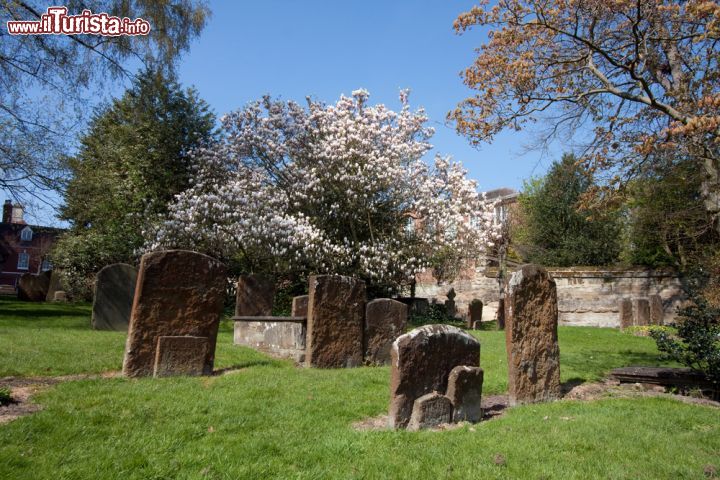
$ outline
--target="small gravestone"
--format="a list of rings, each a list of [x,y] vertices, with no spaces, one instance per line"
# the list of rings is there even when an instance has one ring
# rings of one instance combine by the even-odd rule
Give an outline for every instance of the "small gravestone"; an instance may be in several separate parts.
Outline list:
[[[181,376],[198,376],[203,374],[206,359],[209,347],[208,337],[184,336],[159,336],[157,342],[156,352],[153,377]]]
[[[307,342],[306,361],[309,366],[323,368],[359,367],[363,362],[363,330],[366,295],[365,283],[360,280],[346,276],[330,275],[316,275],[309,278],[309,290],[307,324]]]
[[[638,298],[633,300],[634,320],[634,326],[645,326],[650,325],[650,304],[648,298]]]
[[[27,273],[21,275],[18,284],[18,299],[23,301],[38,302],[42,302],[46,300],[47,295],[50,282],[51,272],[47,271],[38,275]]]
[[[137,278],[137,269],[131,265],[119,263],[106,266],[96,274],[91,324],[95,330],[119,331],[127,331],[130,319]]]
[[[623,329],[633,326],[633,313],[632,300],[629,298],[623,298],[619,300],[619,305],[620,327]]]
[[[650,320],[650,325],[664,325],[664,309],[662,300],[659,295],[651,295],[649,298]]]
[[[482,300],[477,299],[473,299],[469,305],[468,310],[468,328],[474,328],[475,322],[478,322],[482,320],[483,304]]]
[[[407,429],[411,431],[417,431],[421,429],[437,427],[438,425],[451,423],[453,411],[453,407],[449,399],[445,396],[437,392],[432,392],[417,398],[414,402],[411,417]]]
[[[53,270],[50,273],[50,279],[46,296],[46,302],[55,301],[55,293],[58,291],[63,291],[64,289],[62,284],[60,272]]]
[[[498,307],[496,313],[497,330],[505,330],[505,298],[500,298],[498,302]]]
[[[389,427],[394,428],[405,428],[410,420],[415,400],[424,395],[434,392],[446,392],[448,385],[449,374],[458,365],[479,366],[480,356],[480,344],[475,338],[462,330],[448,325],[426,325],[403,335],[396,339],[391,348],[391,397],[389,409]]]
[[[457,366],[450,372],[447,391],[446,395],[453,406],[453,422],[459,422],[463,421],[474,422],[480,421],[482,417],[481,399],[483,380],[483,371],[480,367]]]
[[[55,302],[63,302],[67,301],[66,291],[59,290],[54,293],[53,300]]]
[[[303,295],[301,296],[297,296],[293,298],[292,303],[291,312],[291,316],[298,317],[307,317],[309,295]]]
[[[558,311],[556,285],[549,273],[543,268],[536,265],[526,265],[513,273],[509,281],[505,300],[506,348],[508,359],[509,387],[509,399],[511,405],[546,401],[560,398],[560,368],[557,330],[558,322]]]
[[[156,355],[157,338],[163,336],[184,336],[207,337],[208,346],[203,365],[203,375],[212,373],[218,328],[225,296],[226,270],[222,263],[204,254],[181,250],[169,250],[149,253],[143,256],[140,264],[134,301],[131,315],[123,367],[123,374],[130,377],[149,376],[153,374]]]
[[[444,303],[447,315],[452,318],[456,316],[457,312],[457,308],[454,300],[456,296],[456,293],[452,287],[446,295],[448,299]]]
[[[475,321],[474,323],[473,321],[472,329],[475,330],[481,330],[483,329],[482,322],[480,321]]]
[[[275,291],[274,279],[270,277],[262,275],[251,274],[238,276],[235,314],[235,316],[270,316],[272,313]]]
[[[368,303],[366,308],[364,338],[365,363],[372,365],[389,364],[391,347],[396,338],[403,334],[407,325],[408,307],[403,303],[389,299],[377,299]]]

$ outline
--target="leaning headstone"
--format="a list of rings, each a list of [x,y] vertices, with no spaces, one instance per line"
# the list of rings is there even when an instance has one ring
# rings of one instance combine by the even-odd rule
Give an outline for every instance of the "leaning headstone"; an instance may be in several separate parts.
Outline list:
[[[450,373],[448,382],[447,397],[453,405],[453,422],[459,422],[463,421],[474,422],[480,421],[482,417],[481,400],[483,380],[483,371],[480,367],[457,366]]]
[[[61,276],[59,272],[55,270],[50,270],[50,279],[47,294],[45,299],[47,302],[54,301],[55,293],[58,291],[63,291],[64,289],[61,280]]]
[[[18,299],[23,301],[42,302],[46,300],[46,299],[50,282],[51,271],[47,271],[38,275],[26,273],[21,276],[18,282]]]
[[[633,315],[632,300],[626,297],[619,300],[619,307],[620,325],[621,329],[624,329],[633,326]]]
[[[275,287],[274,278],[262,275],[253,274],[239,276],[237,284],[237,288],[235,316],[268,316],[272,315],[272,311],[275,292]]]
[[[391,397],[389,409],[389,427],[394,428],[405,428],[410,420],[415,400],[428,393],[447,391],[449,375],[457,365],[479,366],[480,354],[480,343],[465,331],[449,325],[426,325],[403,335],[396,339],[391,348]]]
[[[407,427],[411,431],[416,431],[427,428],[432,428],[442,424],[452,423],[453,407],[449,399],[445,396],[437,392],[433,392],[417,398],[414,402],[411,417]]]
[[[363,329],[366,295],[365,282],[351,277],[334,275],[316,275],[309,278],[309,290],[307,324],[307,341],[306,362],[309,366],[323,368],[359,367],[363,362]]]
[[[198,376],[203,374],[206,359],[209,347],[209,342],[207,337],[186,336],[159,336],[157,342],[156,353],[154,365],[154,371],[153,375],[156,377],[179,376]]]
[[[650,320],[650,325],[664,325],[664,309],[662,300],[659,295],[651,295],[649,298]]]
[[[224,302],[226,279],[226,269],[222,263],[204,254],[181,250],[151,252],[143,256],[140,264],[134,301],[130,321],[123,367],[124,375],[132,377],[153,375],[158,336],[185,336],[208,337],[208,346],[203,365],[203,374],[211,374],[213,367],[217,333]]]
[[[67,296],[65,291],[59,290],[54,293],[53,300],[55,302],[63,302],[67,301]]]
[[[303,295],[301,296],[297,296],[293,298],[292,303],[291,312],[291,316],[298,317],[307,317],[309,295]]]
[[[456,293],[452,287],[447,294],[447,299],[444,303],[447,315],[452,318],[457,314],[457,308],[454,300],[456,296]]]
[[[376,299],[367,304],[365,317],[364,340],[365,364],[377,365],[390,364],[390,351],[394,340],[404,333],[407,324],[408,308],[404,303],[389,299]]]
[[[127,331],[130,319],[137,278],[137,269],[131,265],[119,263],[106,266],[97,273],[95,283],[92,317],[91,321],[93,329],[113,331]]]
[[[634,320],[634,326],[645,326],[650,325],[650,304],[648,298],[638,298],[633,300]]]
[[[482,320],[483,303],[480,299],[473,299],[470,303],[468,309],[468,328],[474,328],[475,323]]]
[[[560,371],[558,337],[557,333],[558,317],[556,283],[545,269],[536,265],[525,265],[511,275],[509,282],[505,302],[505,316],[506,348],[508,359],[509,387],[509,400],[511,405],[546,401],[560,398]]]

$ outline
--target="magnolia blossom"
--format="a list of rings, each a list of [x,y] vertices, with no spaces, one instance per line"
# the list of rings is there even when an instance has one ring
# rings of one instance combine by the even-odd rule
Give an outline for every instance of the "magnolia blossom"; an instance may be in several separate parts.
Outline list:
[[[241,258],[250,262],[270,259],[277,269],[350,274],[378,282],[401,284],[431,265],[437,253],[451,249],[465,258],[476,259],[497,237],[498,229],[493,220],[493,205],[486,201],[461,165],[438,155],[432,167],[420,159],[433,147],[427,142],[434,133],[423,110],[410,111],[406,91],[401,92],[401,111],[395,112],[382,105],[367,106],[368,91],[356,89],[350,97],[342,96],[333,106],[310,100],[305,108],[294,102],[272,101],[268,96],[222,118],[223,140],[193,154],[195,174],[191,188],[176,197],[166,217],[147,232],[149,249],[175,247],[194,248],[222,258]]]

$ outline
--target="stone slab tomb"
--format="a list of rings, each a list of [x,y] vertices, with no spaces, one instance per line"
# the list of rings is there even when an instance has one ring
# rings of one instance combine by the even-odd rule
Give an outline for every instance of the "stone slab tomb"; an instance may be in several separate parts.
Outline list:
[[[393,342],[404,333],[407,324],[408,308],[404,303],[390,299],[376,299],[367,304],[365,315],[364,340],[365,363],[371,365],[382,365],[390,363],[390,352]]]
[[[311,367],[330,368],[356,367],[363,364],[363,333],[366,297],[365,283],[352,277],[333,275],[317,275],[309,277],[309,288],[307,330],[306,364]]]
[[[170,250],[148,253],[141,258],[135,295],[131,314],[122,373],[130,377],[152,376],[154,372],[159,336],[183,336],[206,337],[208,346],[204,359],[202,374],[212,374],[219,321],[222,313],[225,293],[226,269],[222,263],[206,255],[184,250]]]
[[[42,302],[46,300],[50,283],[52,272],[48,271],[37,275],[28,273],[21,275],[18,281],[18,299],[23,301],[38,302]]]
[[[397,338],[391,348],[391,367],[389,419],[389,427],[398,429],[407,427],[411,418],[415,401],[424,395],[436,392],[443,394],[447,391],[450,374],[455,367],[462,366],[478,367],[480,360],[480,343],[473,337],[464,331],[450,325],[428,325],[416,329]]]
[[[505,302],[505,318],[506,350],[508,358],[509,394],[510,405],[548,401],[560,398],[560,367],[557,329],[558,321],[557,295],[555,282],[545,269],[536,265],[526,265],[515,271],[509,280]]]
[[[106,266],[97,273],[95,281],[91,324],[94,330],[127,331],[131,313],[137,279],[137,269],[131,265],[119,263]]]
[[[209,347],[209,342],[207,337],[186,336],[160,336],[157,341],[156,354],[154,364],[154,377],[181,376],[198,376],[203,374],[207,355]]]

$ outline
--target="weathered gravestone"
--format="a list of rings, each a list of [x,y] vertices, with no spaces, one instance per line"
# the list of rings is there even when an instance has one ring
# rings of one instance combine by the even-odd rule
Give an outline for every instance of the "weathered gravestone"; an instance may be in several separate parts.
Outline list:
[[[323,368],[355,367],[363,364],[363,330],[366,295],[365,283],[360,280],[346,276],[328,275],[310,276],[309,283],[306,362],[309,366]]]
[[[91,324],[94,330],[127,331],[130,319],[137,278],[137,269],[131,265],[119,263],[106,266],[97,273],[95,283],[92,316]]]
[[[422,429],[435,427],[441,424],[446,424],[452,421],[453,406],[447,397],[437,392],[432,392],[417,398],[414,402],[411,417],[407,427],[408,430],[415,431]]]
[[[55,293],[58,291],[64,291],[64,288],[62,284],[61,277],[60,273],[56,270],[52,270],[50,274],[50,279],[46,296],[46,302],[55,301]]]
[[[513,273],[509,281],[505,303],[505,316],[506,350],[508,358],[509,388],[510,405],[547,401],[560,398],[560,371],[558,338],[557,334],[558,314],[556,283],[545,269],[536,265],[526,265]]]
[[[452,318],[457,314],[457,309],[456,304],[454,300],[456,296],[456,292],[455,292],[454,288],[451,288],[446,295],[448,299],[444,303],[447,315]]]
[[[619,300],[619,305],[620,327],[623,329],[633,326],[633,313],[632,300],[629,298],[623,298]]]
[[[639,326],[645,326],[650,325],[650,304],[648,298],[637,298],[633,300],[634,320],[634,325]]]
[[[463,421],[476,422],[480,421],[482,417],[481,400],[484,373],[482,369],[478,367],[463,366],[456,366],[450,373],[448,381],[448,386],[446,395],[453,406],[453,422],[459,422]]]
[[[252,274],[239,276],[237,284],[237,288],[235,316],[268,316],[272,315],[272,311],[275,292],[275,284],[273,278],[261,275]]]
[[[483,304],[481,300],[477,299],[473,299],[470,303],[468,309],[468,315],[467,328],[475,328],[475,322],[479,322],[482,320]]]
[[[496,313],[496,326],[498,330],[505,330],[505,301],[504,297],[501,297],[498,302],[498,307]]]
[[[183,375],[188,376],[198,376],[203,374],[209,347],[209,342],[207,337],[186,336],[160,336],[157,340],[156,354],[154,364],[154,371],[153,375],[156,377],[177,376]]]
[[[663,325],[664,321],[664,309],[662,300],[659,295],[651,295],[649,298],[650,320],[650,324],[655,325]]]
[[[365,363],[373,365],[390,364],[390,351],[394,340],[404,333],[407,324],[408,308],[404,303],[389,299],[376,299],[367,304],[365,316],[364,343]]]
[[[140,264],[134,301],[131,315],[123,367],[124,375],[132,377],[153,375],[158,336],[185,336],[208,337],[208,346],[203,367],[203,374],[212,373],[218,327],[223,308],[226,278],[226,268],[222,263],[208,256],[195,252],[180,250],[151,252],[143,256]]]
[[[65,291],[59,290],[54,293],[53,300],[55,302],[63,302],[67,301],[67,296]]]
[[[18,300],[36,302],[44,302],[46,299],[50,282],[51,271],[47,271],[37,275],[28,273],[22,274],[18,282]]]
[[[307,295],[303,295],[294,297],[292,301],[291,312],[291,316],[298,317],[307,317],[309,296]]]
[[[446,392],[451,371],[458,365],[479,366],[480,354],[480,344],[474,337],[455,327],[447,325],[428,325],[413,330],[396,339],[391,348],[391,381],[390,385],[391,397],[389,409],[389,427],[394,428],[405,428],[409,423],[415,400],[424,395],[434,392]]]

